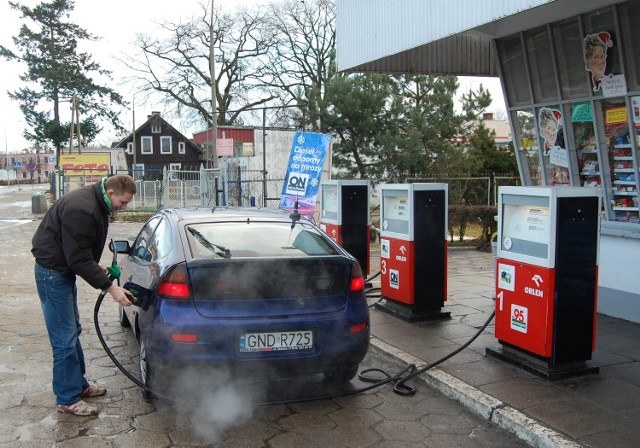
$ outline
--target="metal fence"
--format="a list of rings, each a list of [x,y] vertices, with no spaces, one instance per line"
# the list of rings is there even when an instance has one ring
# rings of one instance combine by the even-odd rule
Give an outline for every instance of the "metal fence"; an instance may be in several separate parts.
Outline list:
[[[236,165],[227,167],[223,184],[225,188],[224,195],[226,205],[233,206],[255,206],[273,208],[278,208],[284,182],[285,178],[280,178],[265,176],[262,170],[247,170],[240,166]]]
[[[444,183],[448,184],[448,205],[497,205],[498,189],[501,186],[515,186],[520,185],[520,177],[514,177],[494,175],[485,177],[467,177],[457,178],[445,177],[423,178],[415,178],[407,179],[407,183]]]
[[[137,212],[151,212],[164,208],[187,207],[240,206],[252,206],[278,208],[283,186],[285,179],[265,176],[262,170],[248,170],[237,164],[226,164],[217,169],[206,169],[202,167],[197,171],[171,170],[146,170],[142,172],[124,172],[135,176],[138,191],[127,209]],[[498,188],[505,185],[514,186],[520,185],[520,179],[515,177],[492,175],[484,177],[474,177],[454,178],[450,177],[416,178],[407,179],[406,183],[448,183],[448,195],[449,205],[496,205]],[[63,176],[63,189],[65,192],[100,180],[95,175]],[[373,186],[370,201],[372,220],[374,224],[379,214],[380,201],[377,188]],[[148,175],[147,171],[153,171],[153,175]]]
[[[147,170],[132,173],[123,171],[134,176],[138,189],[137,193],[127,209],[131,211],[153,211],[165,208],[190,207],[236,206],[264,206],[278,209],[284,178],[264,177],[262,170],[248,170],[236,164],[228,163],[217,169],[206,169],[202,167],[197,171],[175,170],[164,170],[149,177]],[[157,180],[137,180],[150,178]]]

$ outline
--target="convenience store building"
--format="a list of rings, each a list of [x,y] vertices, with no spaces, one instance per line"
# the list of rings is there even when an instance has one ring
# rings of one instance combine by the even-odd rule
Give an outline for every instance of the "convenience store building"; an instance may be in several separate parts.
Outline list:
[[[640,0],[439,0],[337,0],[337,60],[339,70],[347,72],[376,72],[499,77],[505,97],[522,184],[526,186],[597,186],[601,188],[603,204],[601,228],[598,294],[598,312],[640,323],[640,220],[638,198],[639,181],[640,107]]]

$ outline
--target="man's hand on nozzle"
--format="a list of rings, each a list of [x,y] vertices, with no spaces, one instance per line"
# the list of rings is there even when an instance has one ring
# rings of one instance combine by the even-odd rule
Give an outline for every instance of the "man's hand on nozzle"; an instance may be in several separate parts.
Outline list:
[[[130,292],[123,288],[113,283],[106,291],[111,295],[116,302],[123,306],[130,306],[132,303],[130,299],[132,296]]]

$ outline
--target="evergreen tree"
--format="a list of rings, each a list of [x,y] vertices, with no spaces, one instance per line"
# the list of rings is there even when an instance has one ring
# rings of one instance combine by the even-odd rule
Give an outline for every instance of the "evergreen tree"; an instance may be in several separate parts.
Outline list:
[[[382,74],[335,75],[326,85],[326,107],[318,110],[310,110],[310,118],[322,123],[322,132],[330,132],[336,136],[333,151],[333,167],[341,169],[345,176],[366,178],[404,183],[407,178],[421,178],[435,176],[456,176],[474,174],[482,165],[477,156],[466,147],[473,128],[472,123],[491,102],[489,93],[482,89],[462,96],[462,112],[455,112],[454,95],[458,85],[456,77],[408,76],[394,77]],[[322,114],[319,119],[313,114]]]
[[[11,7],[19,11],[26,22],[35,24],[31,29],[25,22],[13,40],[18,53],[0,45],[0,55],[8,60],[16,60],[24,63],[28,69],[19,78],[28,85],[8,94],[11,98],[19,102],[21,110],[31,130],[25,130],[24,137],[36,144],[52,143],[58,156],[64,144],[69,141],[71,123],[61,123],[60,110],[62,103],[70,103],[75,94],[79,98],[79,117],[84,117],[81,126],[84,145],[94,139],[101,129],[98,123],[105,120],[111,123],[117,130],[121,128],[117,114],[110,107],[124,104],[122,97],[112,89],[96,84],[94,76],[109,77],[110,73],[93,61],[90,54],[78,51],[78,41],[97,39],[79,26],[68,21],[69,14],[74,8],[73,0],[51,0],[30,8],[19,3],[9,2]]]
[[[421,178],[435,176],[445,176],[462,175],[473,170],[477,163],[463,147],[470,130],[469,124],[491,101],[488,92],[482,90],[477,93],[470,93],[463,97],[463,110],[459,114],[455,110],[455,93],[459,86],[456,77],[447,76],[443,77],[404,75],[396,78],[404,107],[400,127],[400,141],[397,151],[387,156],[392,162],[392,178],[402,180],[408,178]]]
[[[374,74],[356,74],[354,75],[337,75],[330,79],[325,86],[325,99],[327,107],[310,109],[309,114],[311,122],[322,123],[321,132],[331,133],[336,137],[333,147],[333,167],[339,171],[339,175],[349,178],[360,178],[381,179],[386,177],[386,167],[385,155],[391,153],[397,144],[397,121],[401,106],[397,92],[397,86],[388,75]],[[312,88],[311,95],[315,94]]]
[[[501,174],[507,174],[517,176],[518,172],[517,164],[512,146],[500,147],[496,146],[495,141],[495,131],[488,129],[481,121],[470,137],[469,148],[481,162],[481,166],[477,172],[471,174],[486,175],[490,173]]]

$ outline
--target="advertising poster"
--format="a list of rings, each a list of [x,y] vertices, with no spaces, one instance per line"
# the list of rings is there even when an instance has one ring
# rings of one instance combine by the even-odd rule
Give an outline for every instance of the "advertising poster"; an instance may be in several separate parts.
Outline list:
[[[94,182],[109,174],[110,166],[110,153],[85,153],[81,154],[60,154],[60,166],[63,171],[65,176],[85,176],[85,182]]]
[[[300,214],[306,216],[313,215],[325,159],[331,143],[331,135],[303,132],[295,132],[279,208],[293,211],[297,199]]]
[[[557,142],[559,136],[562,132],[562,114],[560,110],[547,107],[543,107],[539,109],[538,117],[539,133],[544,142],[544,150],[543,155],[549,158],[551,168],[553,185],[566,185],[570,183],[568,154],[567,150]]]
[[[591,80],[593,92],[597,92],[602,91],[604,97],[620,96],[625,95],[627,91],[626,82],[624,75],[607,73],[607,56],[608,50],[614,46],[613,37],[607,30],[595,33],[589,34],[584,37],[583,45],[585,68],[591,75]]]
[[[631,98],[632,107],[633,111],[633,117],[634,127],[636,128],[640,128],[640,96],[635,96]]]

